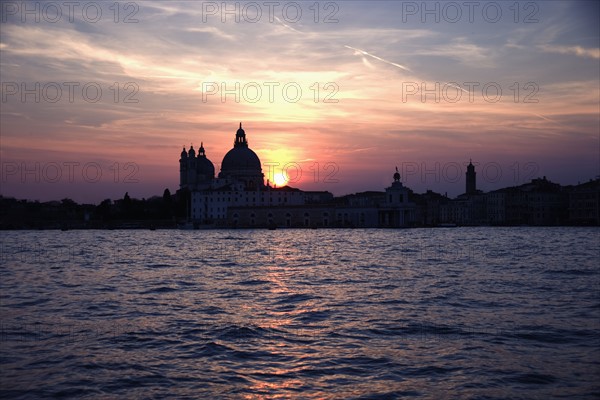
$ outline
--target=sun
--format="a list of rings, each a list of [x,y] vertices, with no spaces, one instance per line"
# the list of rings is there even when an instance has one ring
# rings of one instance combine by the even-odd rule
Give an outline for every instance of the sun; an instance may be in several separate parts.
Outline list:
[[[282,187],[286,185],[288,181],[287,176],[282,172],[278,173],[276,173],[273,178],[275,185],[279,186],[277,187]]]

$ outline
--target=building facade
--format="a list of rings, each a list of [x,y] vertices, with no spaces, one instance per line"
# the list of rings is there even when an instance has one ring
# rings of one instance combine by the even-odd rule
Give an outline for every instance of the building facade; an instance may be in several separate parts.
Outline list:
[[[469,162],[465,176],[465,192],[453,199],[431,191],[418,195],[403,185],[397,167],[390,186],[384,190],[358,193],[335,198],[331,193],[324,191],[305,191],[287,186],[277,188],[265,182],[260,157],[250,148],[245,132],[240,123],[231,150],[224,156],[218,176],[212,162],[208,159],[202,142],[197,154],[194,148],[183,149],[180,159],[180,192],[185,200],[188,222],[198,227],[225,227],[258,228],[272,227],[307,228],[393,228],[419,226],[542,225],[600,225],[600,178],[575,186],[563,187],[546,179],[546,177],[533,179],[529,183],[485,193],[477,189],[475,166]]]
[[[240,124],[234,139],[233,148],[224,156],[220,173],[216,177],[213,163],[207,157],[202,143],[197,155],[193,147],[188,150],[183,149],[179,162],[180,166],[180,191],[188,201],[188,221],[197,227],[245,227],[249,228],[270,227],[301,227],[306,228],[329,227],[402,227],[412,226],[416,223],[417,205],[410,201],[410,190],[402,185],[397,168],[391,186],[373,196],[366,197],[356,196],[346,201],[336,201],[330,192],[305,191],[287,186],[279,188],[264,183],[261,160],[249,146],[245,131]]]
[[[569,203],[568,214],[570,223],[576,225],[600,225],[600,178],[571,187],[568,189]]]

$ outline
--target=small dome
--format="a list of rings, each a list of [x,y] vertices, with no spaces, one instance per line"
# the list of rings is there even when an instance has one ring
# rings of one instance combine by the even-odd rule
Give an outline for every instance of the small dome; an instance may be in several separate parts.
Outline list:
[[[204,175],[206,179],[213,179],[215,175],[215,169],[213,164],[207,157],[202,143],[198,153],[197,162],[197,170],[199,174]]]
[[[212,162],[206,158],[200,158],[197,166],[197,170],[199,174],[204,175],[206,179],[213,179],[215,175],[215,170],[214,166]]]
[[[195,157],[195,151],[193,147],[194,146],[191,146],[189,152],[189,157]]]
[[[185,147],[183,147],[183,149],[181,153],[181,158],[187,158],[187,153],[185,149]]]

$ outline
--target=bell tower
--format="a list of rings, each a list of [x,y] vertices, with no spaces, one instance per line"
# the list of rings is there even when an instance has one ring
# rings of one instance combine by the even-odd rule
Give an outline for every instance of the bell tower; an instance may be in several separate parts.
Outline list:
[[[468,166],[467,165],[466,180],[466,194],[475,194],[476,192],[476,177],[475,166],[473,165],[471,159],[470,162]]]

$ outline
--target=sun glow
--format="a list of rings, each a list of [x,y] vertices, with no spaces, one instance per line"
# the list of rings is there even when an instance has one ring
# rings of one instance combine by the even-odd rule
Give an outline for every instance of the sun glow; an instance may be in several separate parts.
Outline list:
[[[288,181],[286,174],[282,172],[274,174],[273,180],[275,185],[279,187],[282,187],[286,185]]]

